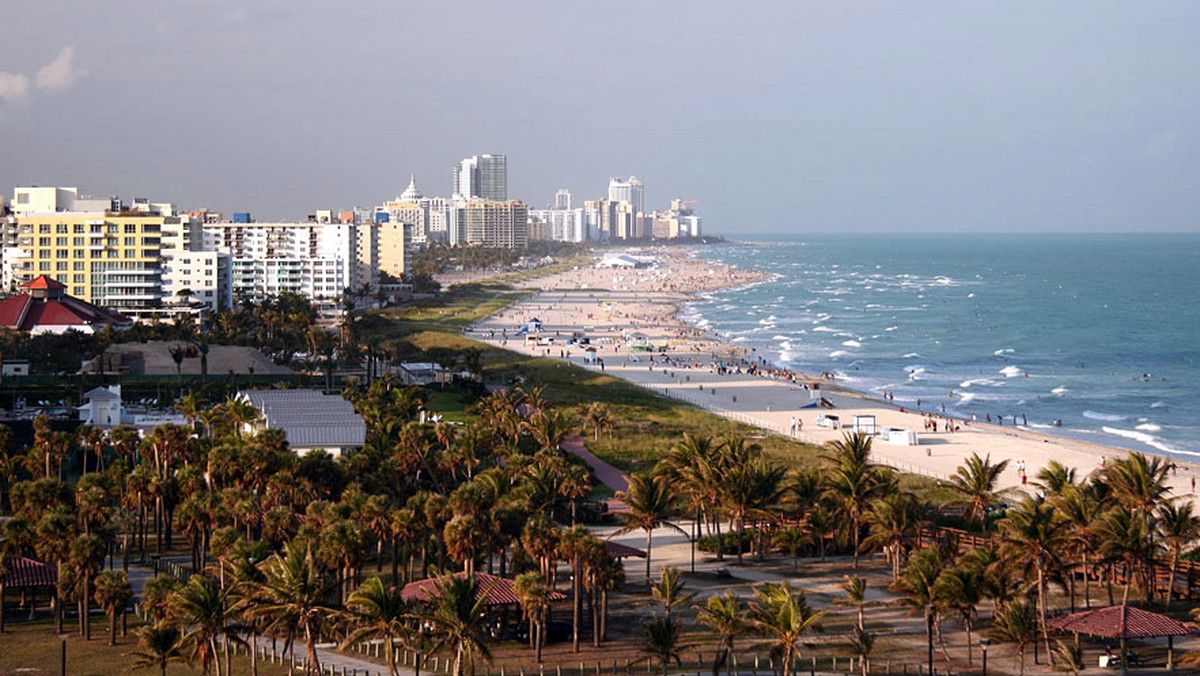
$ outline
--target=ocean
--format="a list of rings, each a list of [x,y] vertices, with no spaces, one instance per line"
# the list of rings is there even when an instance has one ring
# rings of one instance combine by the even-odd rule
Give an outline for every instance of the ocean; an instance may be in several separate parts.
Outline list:
[[[980,421],[1002,417],[1007,427],[1015,417],[1037,431],[1195,461],[1200,453],[1200,235],[854,235],[710,246],[697,250],[700,257],[771,273],[769,281],[704,295],[684,307],[684,318],[783,366],[807,372],[833,371],[844,385],[873,394],[891,392],[895,403]]]

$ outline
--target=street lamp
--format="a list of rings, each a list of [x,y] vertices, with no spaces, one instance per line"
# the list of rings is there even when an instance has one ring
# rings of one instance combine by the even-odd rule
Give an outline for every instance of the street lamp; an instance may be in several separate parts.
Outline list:
[[[982,676],[987,676],[987,663],[988,647],[992,641],[987,638],[980,638],[980,644],[982,651]]]
[[[61,641],[61,676],[66,676],[67,672],[67,642],[68,634],[59,634],[58,636]]]

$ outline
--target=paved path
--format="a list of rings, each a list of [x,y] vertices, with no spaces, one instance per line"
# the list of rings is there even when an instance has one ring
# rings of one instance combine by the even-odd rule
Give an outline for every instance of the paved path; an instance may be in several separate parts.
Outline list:
[[[629,490],[628,478],[626,474],[614,466],[599,458],[586,447],[583,436],[577,435],[568,435],[560,445],[561,449],[583,459],[592,469],[597,479],[615,492],[623,492]],[[627,507],[620,500],[612,499],[607,502],[609,512],[620,511],[627,511]]]

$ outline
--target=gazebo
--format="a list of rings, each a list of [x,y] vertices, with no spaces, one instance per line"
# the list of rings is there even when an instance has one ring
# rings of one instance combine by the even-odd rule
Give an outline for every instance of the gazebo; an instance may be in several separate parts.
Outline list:
[[[499,611],[494,637],[503,637],[508,621],[508,612],[512,606],[519,606],[520,599],[515,590],[512,580],[476,571],[474,575],[477,582],[476,601],[486,595],[484,606],[491,616],[493,611]],[[427,602],[434,598],[438,591],[438,578],[427,578],[406,584],[401,591],[401,597],[406,601]],[[561,601],[567,598],[562,592],[552,591],[549,601]],[[453,576],[459,580],[466,576],[466,572],[457,572]]]
[[[1123,604],[1052,618],[1048,621],[1049,625],[1065,631],[1120,641],[1121,673],[1127,673],[1128,639],[1168,637],[1167,670],[1173,669],[1173,637],[1191,635],[1194,631],[1189,625],[1160,614]]]
[[[618,560],[631,557],[646,559],[647,555],[645,551],[634,547],[614,542],[610,540],[603,540],[607,554]]]
[[[33,559],[22,556],[9,556],[4,561],[6,572],[0,573],[0,631],[4,631],[4,595],[7,590],[19,590],[23,593],[30,592],[36,594],[39,589],[48,589],[52,598],[57,591],[57,572],[54,567]]]

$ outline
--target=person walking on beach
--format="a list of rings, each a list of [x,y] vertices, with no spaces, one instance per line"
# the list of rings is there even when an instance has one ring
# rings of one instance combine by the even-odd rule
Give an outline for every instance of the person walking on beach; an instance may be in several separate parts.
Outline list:
[[[795,416],[790,417],[790,435],[795,436],[797,432],[797,420]]]

